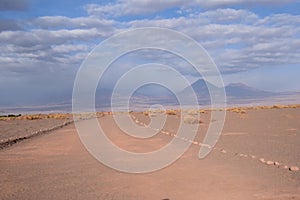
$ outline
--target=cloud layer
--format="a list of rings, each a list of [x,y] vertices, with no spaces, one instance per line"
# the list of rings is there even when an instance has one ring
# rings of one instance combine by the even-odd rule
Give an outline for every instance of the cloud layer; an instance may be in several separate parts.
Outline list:
[[[82,9],[86,11],[86,16],[71,17],[54,15],[48,16],[41,16],[28,19],[0,19],[0,59],[1,79],[7,82],[12,81],[23,83],[27,81],[37,83],[30,78],[38,74],[43,77],[39,81],[46,80],[56,82],[60,86],[64,76],[69,76],[67,85],[71,85],[76,71],[86,56],[98,43],[112,35],[121,31],[147,26],[171,28],[187,34],[205,47],[216,62],[222,73],[235,73],[261,67],[283,66],[291,64],[300,64],[300,15],[284,13],[262,16],[248,9],[249,1],[243,0],[214,0],[208,1],[190,0],[186,1],[178,0],[163,1],[141,0],[121,0],[104,5],[90,4],[84,5]],[[5,0],[0,0],[2,12],[26,10],[28,6],[27,1]],[[251,6],[266,4],[288,4],[293,1],[269,0],[256,0],[251,2]],[[183,73],[193,75],[193,71],[185,70],[184,64],[179,70]],[[148,61],[154,61],[158,58],[140,54]],[[63,77],[56,79],[45,78],[50,75]],[[158,60],[164,61],[164,55]],[[167,63],[168,56],[165,61]]]
[[[22,11],[27,9],[29,5],[29,4],[28,0],[0,0],[0,11]]]

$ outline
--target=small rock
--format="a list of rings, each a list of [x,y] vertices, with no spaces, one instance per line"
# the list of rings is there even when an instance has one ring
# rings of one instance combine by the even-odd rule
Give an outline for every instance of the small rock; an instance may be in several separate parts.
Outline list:
[[[254,159],[257,157],[253,155],[250,157]]]
[[[286,165],[285,164],[284,169],[288,169],[288,166]]]
[[[259,158],[260,162],[265,163],[266,162],[264,158],[260,158],[260,160]]]
[[[223,149],[222,148],[221,153],[225,153],[223,154],[227,153],[227,151]]]
[[[297,166],[293,166],[288,169],[291,171],[299,171],[299,168]]]
[[[267,161],[266,164],[269,165],[274,165],[274,162],[272,161]]]
[[[278,162],[274,162],[274,165],[279,166],[281,164]]]

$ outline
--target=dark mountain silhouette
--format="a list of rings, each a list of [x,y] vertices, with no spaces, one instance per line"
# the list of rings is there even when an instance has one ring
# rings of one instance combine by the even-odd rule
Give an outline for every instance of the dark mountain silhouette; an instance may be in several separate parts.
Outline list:
[[[221,89],[212,84],[202,79],[200,79],[198,80],[191,85],[191,86],[194,91],[196,95],[202,98],[209,98],[209,92],[208,87],[209,87],[214,90]],[[187,92],[187,88],[186,88],[181,92],[185,93]]]

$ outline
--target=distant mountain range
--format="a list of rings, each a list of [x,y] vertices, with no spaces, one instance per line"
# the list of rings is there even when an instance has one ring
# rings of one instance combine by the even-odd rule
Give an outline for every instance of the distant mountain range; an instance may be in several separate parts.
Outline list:
[[[227,103],[235,103],[239,101],[242,103],[244,101],[256,99],[262,99],[270,97],[279,95],[280,94],[276,93],[265,91],[250,87],[242,83],[232,83],[224,87],[226,93]],[[199,79],[190,86],[195,92],[198,98],[199,104],[210,104],[210,96],[208,88],[208,86],[211,90],[215,91],[223,89],[203,80],[204,79]],[[188,95],[187,91],[191,88],[186,88],[181,92]]]
[[[225,87],[227,104],[250,104],[259,102],[263,103],[281,102],[290,101],[294,103],[299,103],[300,92],[269,92],[250,87],[242,83],[231,83]],[[135,91],[130,98],[129,105],[130,109],[137,108],[149,108],[150,105],[156,104],[160,104],[164,106],[175,106],[180,105],[175,95],[169,90],[161,86],[155,85],[146,85]],[[198,105],[210,105],[210,96],[207,85],[212,89],[216,91],[222,89],[208,82],[206,82],[202,79],[200,79],[178,93],[188,99],[190,98],[191,93],[189,93],[190,89],[193,89],[198,99]],[[71,111],[72,105],[72,99],[65,101],[61,101],[61,103],[45,104],[38,106],[21,107],[15,108],[12,106],[10,107],[16,109],[20,108],[26,112],[36,109],[40,111],[59,110]],[[99,110],[106,109],[111,107],[111,97],[114,90],[108,89],[98,88],[95,97],[96,107]],[[117,102],[120,105],[128,105],[128,94],[125,90],[122,94],[117,94]],[[9,107],[5,106],[0,109],[4,111]]]
[[[257,89],[246,85],[241,83],[234,83],[227,85],[225,88],[226,94],[228,97],[245,98],[261,98],[270,97],[278,94],[276,93],[270,92]]]
[[[271,97],[277,98],[281,96],[295,94],[295,92],[289,92],[281,93],[265,91],[254,88],[242,83],[232,83],[224,87],[226,93],[227,103],[243,103],[247,102],[263,100]],[[131,104],[144,104],[148,105],[151,104],[174,105],[179,105],[178,101],[173,93],[169,90],[160,86],[156,85],[147,85],[142,87],[135,91],[131,98]],[[208,86],[213,90],[217,91],[223,89],[216,86],[202,79],[200,79],[178,93],[188,98],[191,93],[189,93],[190,89],[193,89],[198,99],[198,103],[201,105],[210,105],[210,94],[208,88]],[[96,101],[100,105],[109,105],[112,91],[104,90],[97,90]],[[120,96],[120,101],[123,99],[121,94]]]

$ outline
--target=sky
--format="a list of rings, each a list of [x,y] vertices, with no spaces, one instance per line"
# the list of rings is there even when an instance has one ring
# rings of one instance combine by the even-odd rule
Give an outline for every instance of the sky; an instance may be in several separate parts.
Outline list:
[[[115,34],[135,28],[152,27],[159,27],[172,29],[188,35],[204,47],[216,64],[222,75],[225,84],[240,82],[259,89],[278,92],[283,91],[300,91],[300,0],[290,0],[212,0],[208,1],[192,0],[171,0],[167,1],[133,0],[100,1],[92,0],[0,0],[0,89],[1,95],[0,106],[21,105],[29,105],[62,102],[67,101],[71,97],[74,80],[80,66],[88,54],[101,42]],[[137,65],[155,61],[164,64],[176,65],[177,70],[190,80],[194,81],[201,77],[189,66],[183,61],[166,52],[156,52],[142,51],[127,55],[127,58],[121,58],[112,65],[103,79],[104,86],[114,84],[123,71]],[[159,75],[166,76],[166,72]]]

